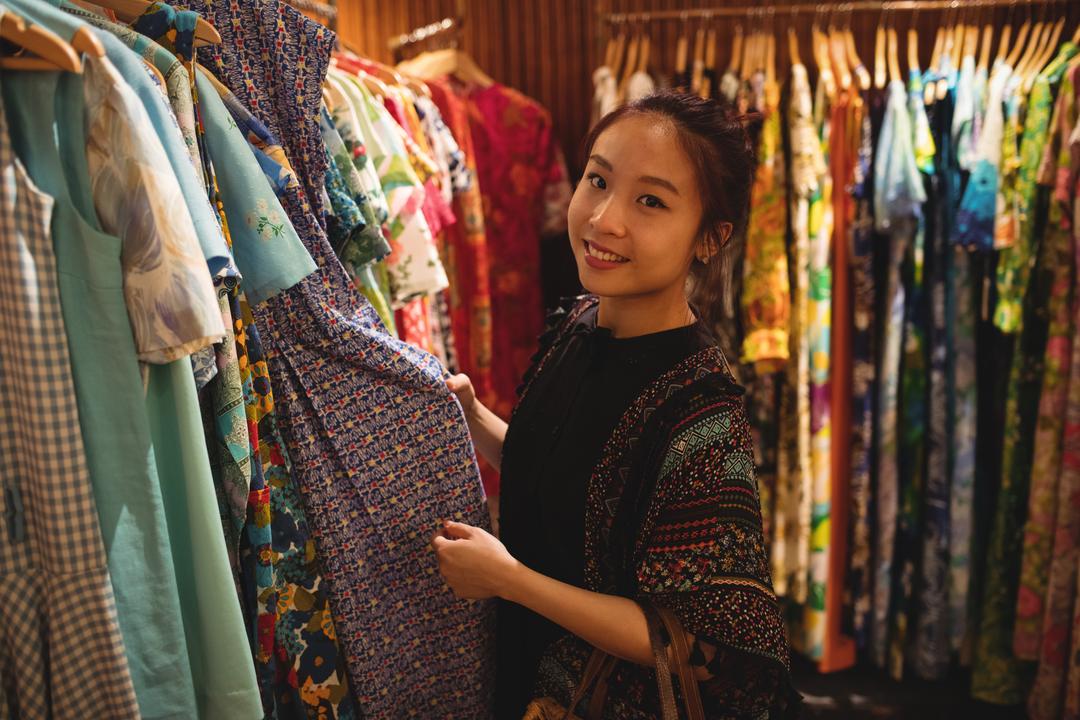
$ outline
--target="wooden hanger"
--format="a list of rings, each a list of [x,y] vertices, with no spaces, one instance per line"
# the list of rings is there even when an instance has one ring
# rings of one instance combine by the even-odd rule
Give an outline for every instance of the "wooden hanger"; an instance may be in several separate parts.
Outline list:
[[[812,28],[814,58],[819,70],[819,81],[823,83],[827,97],[831,100],[836,96],[836,82],[829,56],[828,43],[827,37],[820,28],[815,17],[815,22]]]
[[[737,76],[740,72],[743,48],[744,40],[742,24],[736,24],[735,33],[732,43],[732,49],[727,70],[727,72]]]
[[[1024,52],[1019,61],[1017,67],[1015,74],[1025,79],[1029,67],[1040,49],[1044,41],[1044,30],[1046,26],[1045,22],[1039,21],[1035,25],[1031,34]]]
[[[651,52],[651,37],[646,24],[643,30],[643,34],[641,43],[639,47],[637,66],[636,72],[646,73],[649,65]]]
[[[787,31],[788,45],[790,62],[792,66],[797,65],[803,65],[800,52],[798,34],[794,26],[788,26]]]
[[[716,63],[717,35],[715,27],[710,22],[708,31],[706,37],[706,54],[705,65],[707,72],[703,80],[701,90],[699,94],[702,98],[707,98],[711,97],[715,89],[713,86],[718,81]]]
[[[1033,63],[1024,82],[1024,93],[1030,93],[1036,79],[1052,60],[1057,50],[1061,35],[1064,29],[1065,19],[1063,16],[1054,24],[1041,53]]]
[[[608,29],[610,30],[605,48],[603,65],[610,68],[614,61],[614,52],[617,40],[617,35],[613,27]]]
[[[843,39],[840,35],[834,23],[830,21],[828,32],[830,55],[840,87],[845,90],[850,88],[852,84],[852,78],[851,71],[847,63],[846,52]]]
[[[694,47],[692,69],[692,75],[690,85],[690,92],[696,94],[700,92],[701,84],[703,76],[705,57],[705,30],[703,26],[699,26],[695,32]]]
[[[875,33],[874,72],[874,86],[880,90],[885,88],[888,81],[888,69],[886,66],[886,31],[884,23],[884,18],[880,18]]]
[[[620,73],[627,41],[627,36],[625,23],[622,24],[616,40],[612,58],[609,67],[617,83]]]
[[[989,61],[993,36],[993,26],[990,22],[983,26],[982,37],[980,44],[980,54],[977,67],[983,70],[989,70]]]
[[[1032,26],[1028,18],[1021,26],[1018,32],[1011,51],[1004,61],[1015,71],[1018,63],[1025,48],[1025,44]]]
[[[685,12],[682,17],[683,23],[682,32],[678,39],[676,49],[676,62],[675,71],[677,77],[682,78],[686,73],[688,57],[688,44],[687,29],[688,17]]]
[[[895,27],[891,23],[887,31],[888,41],[888,62],[890,82],[903,82],[899,61],[898,34]]]
[[[1072,44],[1080,45],[1080,24],[1077,28],[1071,39]]]
[[[34,55],[0,56],[0,68],[16,70],[41,70],[50,71],[61,70],[80,74],[83,69],[81,59],[72,46],[55,33],[40,25],[26,23],[23,18],[12,11],[5,9],[0,17],[0,37],[20,47]]]
[[[641,44],[641,34],[640,29],[635,29],[634,34],[629,43],[621,74],[617,79],[617,93],[620,100],[625,97],[626,88],[628,84],[630,76],[635,72],[638,62],[638,56]]]
[[[752,28],[750,33],[744,41],[742,49],[742,58],[739,65],[740,69],[740,76],[743,81],[747,80],[753,72],[756,53],[757,33],[756,29]]]
[[[123,23],[130,24],[143,15],[152,3],[146,0],[94,0],[95,4],[102,8],[112,10]],[[222,41],[220,34],[212,24],[200,16],[196,22],[194,46],[199,47],[210,45],[219,45]]]
[[[907,30],[907,63],[909,75],[912,73],[920,74],[921,72],[919,57],[919,49],[918,34],[913,22],[911,27]]]
[[[770,32],[766,37],[766,49],[765,74],[766,88],[777,88],[776,50],[776,35]]]
[[[446,48],[423,53],[398,65],[399,69],[412,76],[426,80],[446,76],[452,76],[468,84],[474,84],[480,87],[489,87],[496,83],[491,77],[484,73],[467,52],[454,48]]]
[[[1007,22],[1003,28],[1002,33],[999,39],[998,50],[995,59],[995,65],[999,62],[1004,62],[1007,54],[1012,33],[1012,27],[1011,22]]]
[[[852,68],[859,88],[864,91],[869,89],[873,83],[869,73],[857,52],[854,35],[851,29],[851,17],[853,13],[850,5],[848,11],[845,17],[845,24],[842,34],[846,50],[846,60]]]

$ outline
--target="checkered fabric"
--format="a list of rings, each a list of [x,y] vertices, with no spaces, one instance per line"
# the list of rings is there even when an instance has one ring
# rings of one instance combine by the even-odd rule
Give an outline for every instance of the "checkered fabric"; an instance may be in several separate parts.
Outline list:
[[[118,626],[112,588],[84,453],[49,230],[54,200],[36,189],[13,153],[0,99],[0,490],[0,673],[0,716],[22,718],[139,718],[139,712]]]

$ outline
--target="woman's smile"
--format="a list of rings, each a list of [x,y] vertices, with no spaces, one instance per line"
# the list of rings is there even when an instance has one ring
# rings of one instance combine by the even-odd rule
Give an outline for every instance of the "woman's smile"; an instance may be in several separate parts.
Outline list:
[[[629,258],[620,255],[590,240],[584,240],[585,256],[585,262],[595,269],[611,269],[629,262]]]

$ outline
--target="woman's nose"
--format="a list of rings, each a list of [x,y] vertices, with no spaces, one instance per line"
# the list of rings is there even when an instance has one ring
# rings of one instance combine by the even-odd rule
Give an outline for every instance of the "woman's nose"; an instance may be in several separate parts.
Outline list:
[[[601,234],[620,236],[625,235],[625,226],[623,222],[620,205],[613,196],[609,196],[601,201],[595,208],[590,218],[590,224],[594,230]]]

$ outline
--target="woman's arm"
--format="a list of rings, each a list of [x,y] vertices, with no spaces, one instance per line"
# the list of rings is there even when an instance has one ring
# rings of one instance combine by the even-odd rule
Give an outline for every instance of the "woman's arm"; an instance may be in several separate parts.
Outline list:
[[[480,599],[497,596],[522,605],[547,618],[594,646],[619,658],[652,667],[654,661],[645,616],[638,604],[630,599],[593,592],[560,582],[529,569],[512,557],[499,540],[481,529],[449,521],[442,532],[431,541],[438,557],[441,571],[448,584],[458,597]]]
[[[498,471],[500,469],[503,445],[507,429],[507,423],[486,407],[476,398],[475,391],[467,375],[461,374],[447,378],[447,386],[459,399],[476,449],[484,459]]]

